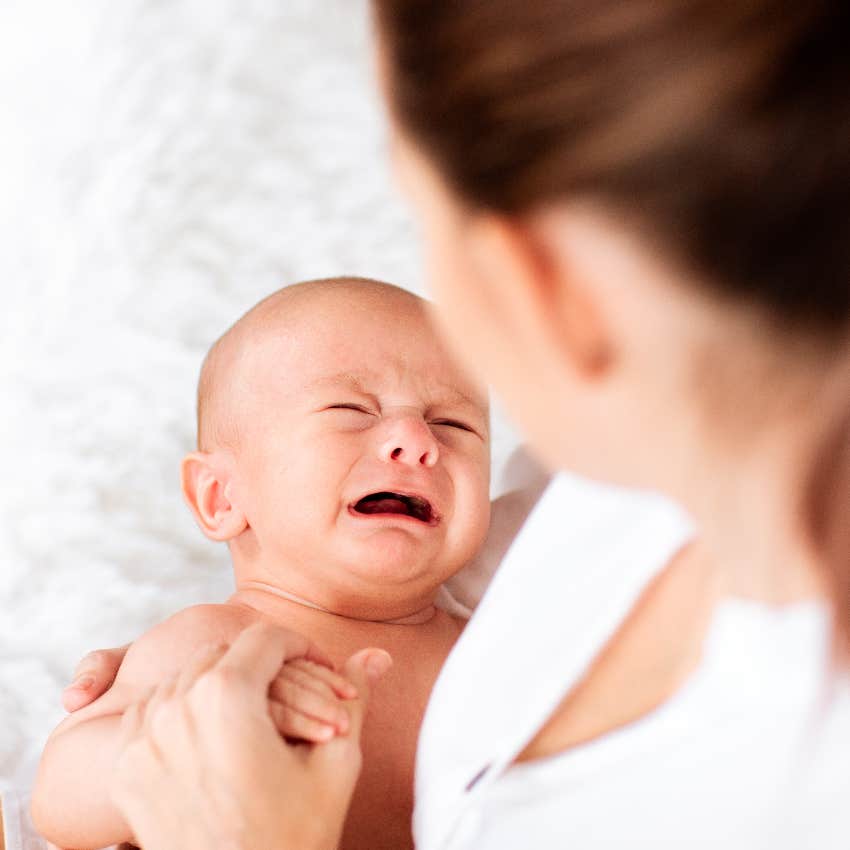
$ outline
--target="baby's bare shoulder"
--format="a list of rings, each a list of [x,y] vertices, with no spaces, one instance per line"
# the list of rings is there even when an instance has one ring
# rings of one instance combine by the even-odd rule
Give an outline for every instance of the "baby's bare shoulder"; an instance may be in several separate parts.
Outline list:
[[[132,644],[120,672],[136,677],[153,678],[155,685],[163,676],[182,669],[186,662],[201,648],[208,645],[229,643],[243,630],[258,618],[251,610],[224,603],[194,605],[180,611],[153,627]]]
[[[252,611],[227,604],[203,604],[183,609],[155,626],[132,643],[123,661],[113,684],[106,693],[94,702],[66,718],[53,734],[65,733],[74,727],[97,717],[121,713],[128,705],[144,697],[165,678],[181,671],[198,650],[211,644],[229,643],[258,617]]]
[[[253,622],[255,617],[249,610],[226,604],[200,604],[183,609],[153,627],[132,643],[118,673],[113,689],[126,690],[136,696],[159,684],[165,677],[181,671],[198,650],[208,645],[229,643],[245,628]]]

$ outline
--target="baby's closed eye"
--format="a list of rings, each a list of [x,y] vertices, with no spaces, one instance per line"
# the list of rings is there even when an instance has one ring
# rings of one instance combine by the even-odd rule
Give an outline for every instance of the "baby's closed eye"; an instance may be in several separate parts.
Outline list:
[[[346,402],[344,403],[338,403],[329,406],[326,410],[348,410],[370,415],[376,415],[375,411],[371,410],[362,404],[351,402]]]
[[[436,426],[443,426],[457,429],[473,433],[475,433],[475,429],[470,425],[459,420],[447,419],[441,419],[437,420],[432,420],[429,424]]]
[[[322,409],[322,413],[328,416],[333,425],[343,430],[359,430],[367,428],[376,420],[378,413],[361,403],[353,402],[340,402],[328,406]]]

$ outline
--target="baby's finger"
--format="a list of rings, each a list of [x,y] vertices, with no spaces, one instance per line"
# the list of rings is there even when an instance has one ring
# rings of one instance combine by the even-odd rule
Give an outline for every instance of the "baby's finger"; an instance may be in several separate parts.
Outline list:
[[[285,665],[282,671],[270,685],[269,696],[271,700],[332,727],[344,734],[348,729],[348,714],[342,706],[339,699],[324,683],[316,681],[307,686],[297,678],[307,675],[299,671],[287,669],[289,665]],[[326,692],[321,694],[318,690],[319,686],[326,688]]]
[[[339,702],[339,698],[335,695],[332,689],[324,682],[302,671],[285,664],[269,686],[269,698],[285,701],[288,690],[297,685],[315,694],[330,703]]]
[[[329,686],[338,697],[344,699],[353,699],[357,697],[357,689],[346,677],[324,666],[315,663],[307,659],[295,659],[286,663],[284,669],[290,668],[304,672],[313,678],[317,678]]]
[[[129,645],[117,648],[93,651],[85,655],[78,663],[73,675],[73,680],[63,691],[62,702],[65,709],[71,713],[94,701],[111,687]]]
[[[281,734],[287,738],[303,740],[318,743],[326,742],[333,738],[336,733],[336,728],[304,714],[291,707],[274,702],[269,702],[269,712],[276,727]]]

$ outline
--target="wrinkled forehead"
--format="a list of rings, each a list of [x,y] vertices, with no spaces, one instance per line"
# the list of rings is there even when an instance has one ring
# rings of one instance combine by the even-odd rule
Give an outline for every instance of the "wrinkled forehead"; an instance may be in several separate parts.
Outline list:
[[[314,309],[299,316],[291,316],[278,327],[268,325],[255,334],[241,370],[248,386],[262,384],[289,398],[329,389],[349,390],[365,394],[383,392],[413,393],[433,402],[474,407],[486,415],[488,408],[487,392],[455,362],[442,342],[425,307],[414,302],[384,305],[352,302],[337,310],[338,305],[326,305],[326,309]]]
[[[395,392],[411,391],[435,404],[448,406],[473,408],[485,415],[489,412],[487,394],[476,385],[463,379],[451,380],[456,375],[440,373],[432,369],[422,369],[400,360],[384,362],[382,370],[375,370],[365,367],[333,372],[323,372],[297,385],[297,390],[305,394],[320,393],[326,390],[349,391],[356,394],[370,395],[382,392]]]

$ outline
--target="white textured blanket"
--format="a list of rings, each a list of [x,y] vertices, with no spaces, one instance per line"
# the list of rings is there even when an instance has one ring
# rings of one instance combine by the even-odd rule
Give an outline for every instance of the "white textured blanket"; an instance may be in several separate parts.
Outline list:
[[[220,599],[231,587],[226,552],[203,540],[179,498],[178,459],[193,443],[193,388],[200,359],[210,341],[258,298],[286,282],[344,272],[381,277],[419,290],[421,277],[411,224],[389,181],[383,147],[383,120],[371,81],[368,25],[364,0],[6,0],[0,26],[0,406],[0,787],[26,787],[44,736],[61,717],[59,695],[77,658],[87,649],[127,641],[172,611],[196,601]],[[504,459],[513,439],[505,424],[496,423],[495,460]]]

